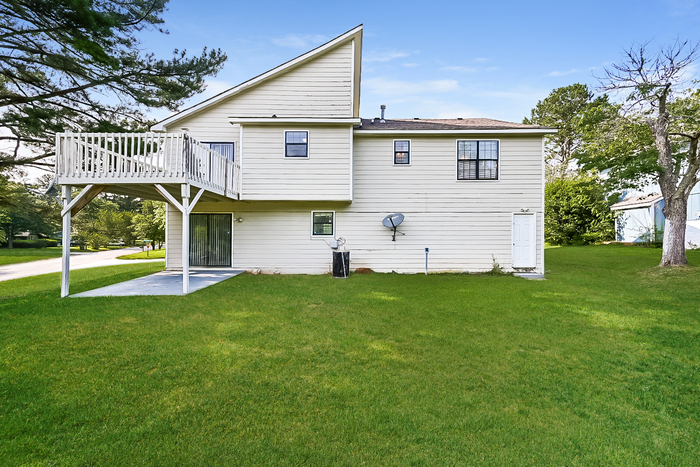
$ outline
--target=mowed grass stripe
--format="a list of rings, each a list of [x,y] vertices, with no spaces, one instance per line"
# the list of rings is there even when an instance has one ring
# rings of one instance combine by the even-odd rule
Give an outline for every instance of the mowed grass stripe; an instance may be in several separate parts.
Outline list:
[[[612,246],[547,249],[547,281],[528,281],[510,276],[370,274],[339,280],[324,276],[239,276],[185,297],[58,298],[58,282],[26,285],[30,279],[10,281],[12,292],[0,287],[0,431],[0,457],[9,465],[594,465],[693,465],[699,456],[700,314],[696,297],[700,256],[690,251],[691,268],[659,270],[659,250]],[[106,285],[114,271],[74,271],[74,291]],[[138,276],[155,264],[119,266],[119,274]]]

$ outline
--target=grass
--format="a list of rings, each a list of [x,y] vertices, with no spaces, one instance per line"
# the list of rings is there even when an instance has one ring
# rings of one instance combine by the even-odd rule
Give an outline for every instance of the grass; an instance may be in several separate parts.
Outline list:
[[[700,320],[697,293],[700,253],[689,252],[692,267],[659,270],[660,250],[612,246],[547,249],[548,280],[536,282],[510,276],[369,274],[338,281],[326,276],[242,275],[185,297],[144,297],[59,299],[58,274],[0,283],[0,463],[7,465],[348,465],[593,465],[696,465],[700,454]],[[136,276],[163,267],[149,263],[72,272],[72,293],[99,286],[130,276]]]
[[[165,259],[165,248],[160,248],[162,249],[141,252],[117,257],[117,259],[131,260],[132,259]]]
[[[62,253],[60,249],[47,248],[37,249],[14,248],[12,249],[2,248],[0,251],[0,265],[13,264],[60,257]]]

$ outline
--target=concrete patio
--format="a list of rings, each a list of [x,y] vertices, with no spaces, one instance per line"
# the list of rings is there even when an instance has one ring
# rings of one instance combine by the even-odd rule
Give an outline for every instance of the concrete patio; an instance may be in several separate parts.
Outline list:
[[[162,295],[184,295],[182,289],[182,271],[161,271],[151,275],[112,285],[76,294],[70,295],[70,297],[129,296]],[[218,283],[244,272],[241,270],[223,269],[190,270],[190,293]]]

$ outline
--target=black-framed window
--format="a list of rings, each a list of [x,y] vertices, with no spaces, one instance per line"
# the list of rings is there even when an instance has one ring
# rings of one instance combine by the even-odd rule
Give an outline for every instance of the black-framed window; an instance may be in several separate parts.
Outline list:
[[[457,180],[498,180],[499,146],[499,142],[494,140],[489,141],[457,141]]]
[[[308,157],[308,131],[285,131],[285,157]]]
[[[234,161],[235,157],[235,143],[231,142],[203,142],[202,144],[217,152],[232,161]]]
[[[406,140],[395,140],[394,143],[394,165],[406,165],[410,164],[410,141]]]
[[[334,232],[334,212],[312,212],[312,224],[313,222],[312,234],[315,236],[333,236]]]

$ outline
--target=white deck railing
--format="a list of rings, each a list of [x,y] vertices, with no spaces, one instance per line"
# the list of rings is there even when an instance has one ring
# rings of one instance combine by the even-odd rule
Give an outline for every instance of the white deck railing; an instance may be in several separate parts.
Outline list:
[[[191,183],[216,193],[231,197],[237,197],[239,165],[213,150],[206,147],[187,135],[179,133],[64,133],[56,135],[56,173],[60,183],[66,184],[89,183],[112,184],[129,183]]]

